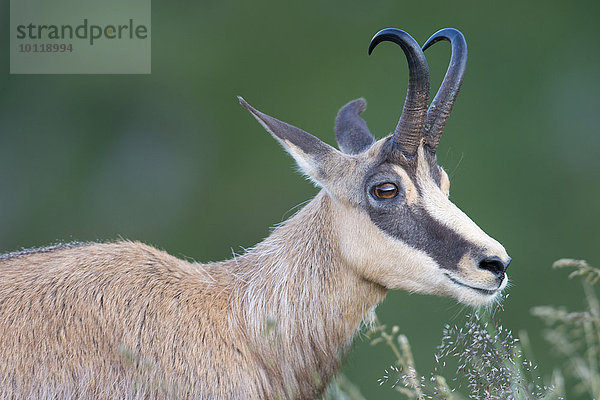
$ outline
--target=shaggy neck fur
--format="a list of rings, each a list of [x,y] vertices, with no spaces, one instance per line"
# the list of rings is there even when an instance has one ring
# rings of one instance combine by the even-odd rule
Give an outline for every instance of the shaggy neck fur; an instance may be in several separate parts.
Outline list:
[[[13,254],[0,259],[0,399],[24,398],[133,399],[143,398],[262,399],[313,399],[318,397],[335,373],[361,322],[386,293],[382,287],[361,277],[345,262],[339,249],[339,222],[334,213],[340,205],[322,191],[313,201],[254,248],[243,255],[227,261],[207,264],[188,263],[142,243],[126,242],[57,247]]]
[[[320,393],[336,371],[362,320],[369,316],[372,308],[385,297],[385,289],[374,283],[364,280],[343,263],[336,242],[331,210],[333,199],[322,190],[305,208],[247,253],[224,263],[234,278],[232,283],[233,309],[230,318],[231,330],[244,326],[249,357],[255,360],[265,391],[272,394],[277,393],[283,397],[313,398]]]

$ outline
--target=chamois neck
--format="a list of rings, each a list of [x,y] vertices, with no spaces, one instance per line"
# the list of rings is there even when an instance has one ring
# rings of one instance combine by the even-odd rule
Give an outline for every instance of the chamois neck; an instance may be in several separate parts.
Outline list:
[[[237,284],[238,301],[234,302],[238,308],[236,317],[247,327],[251,347],[261,349],[255,353],[260,356],[262,367],[281,377],[285,385],[282,389],[289,396],[289,388],[297,391],[306,386],[306,380],[313,382],[315,376],[331,378],[339,366],[339,360],[351,343],[352,339],[362,320],[371,314],[371,310],[385,295],[385,289],[363,279],[344,263],[338,248],[332,209],[334,200],[325,191],[321,191],[309,204],[277,229],[266,239],[245,254],[233,260]],[[327,382],[314,382],[314,392],[303,394],[310,397],[321,390]]]

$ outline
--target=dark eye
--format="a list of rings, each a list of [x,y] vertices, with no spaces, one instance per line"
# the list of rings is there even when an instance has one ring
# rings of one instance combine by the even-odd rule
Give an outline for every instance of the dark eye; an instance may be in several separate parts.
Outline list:
[[[374,188],[374,193],[377,198],[385,199],[389,199],[395,197],[398,193],[398,189],[396,185],[392,183],[386,183],[378,185]]]

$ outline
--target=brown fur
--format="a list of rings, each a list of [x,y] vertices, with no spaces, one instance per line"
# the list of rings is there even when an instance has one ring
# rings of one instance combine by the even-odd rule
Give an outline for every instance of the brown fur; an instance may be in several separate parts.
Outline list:
[[[382,139],[361,154],[324,157],[321,165],[292,144],[287,147],[299,163],[325,183],[322,191],[304,208],[253,249],[231,260],[208,264],[190,263],[138,242],[73,244],[0,256],[0,398],[157,399],[173,398],[306,399],[318,397],[337,370],[359,326],[389,289],[451,296],[466,304],[482,305],[494,300],[507,283],[505,278],[500,285],[493,274],[478,267],[470,253],[464,256],[453,271],[443,270],[429,254],[383,232],[374,224],[364,205],[362,178],[377,164],[387,139]],[[453,233],[468,236],[477,248],[489,247],[489,253],[508,258],[502,246],[484,233],[447,199],[447,188],[438,188],[419,148],[417,167],[411,176],[398,164],[388,174],[389,179],[399,179],[405,189],[406,207],[424,207]],[[472,287],[489,288],[491,294],[481,294]],[[417,234],[421,228],[417,222],[413,228]]]
[[[484,232],[448,199],[449,181],[437,165],[436,156],[419,145],[414,156],[408,159],[389,137],[376,142],[352,114],[344,112],[342,118],[350,118],[350,138],[342,131],[335,132],[353,154],[344,154],[302,130],[264,114],[239,100],[296,160],[301,170],[323,190],[304,208],[254,248],[240,256],[220,263],[202,264],[183,261],[144,244],[132,242],[73,244],[0,256],[0,398],[157,399],[173,398],[234,399],[310,399],[319,396],[337,369],[360,324],[389,289],[451,296],[466,304],[481,305],[495,301],[508,282],[504,272],[493,272],[479,264],[482,257],[502,261],[504,270],[510,260],[503,247]],[[385,181],[397,187],[397,195],[383,201],[372,190]],[[364,100],[349,104],[354,113],[364,110]]]
[[[335,372],[362,319],[385,295],[383,287],[365,280],[345,266],[336,243],[331,208],[334,201],[322,191],[312,202],[264,241],[243,255],[221,263],[199,264],[180,260],[154,248],[137,242],[90,244],[5,257],[0,264],[0,398],[68,398],[93,399],[136,398],[234,398],[245,399],[316,398]]]

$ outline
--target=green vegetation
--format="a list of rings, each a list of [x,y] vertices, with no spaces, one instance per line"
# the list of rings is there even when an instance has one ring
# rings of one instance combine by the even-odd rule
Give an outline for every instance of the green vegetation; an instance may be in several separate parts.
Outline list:
[[[577,277],[581,278],[583,294],[586,302],[586,309],[582,311],[568,311],[565,307],[545,306],[535,307],[531,310],[532,314],[545,322],[546,328],[543,333],[544,339],[551,344],[553,351],[564,361],[554,371],[555,391],[570,398],[577,397],[592,399],[600,399],[600,303],[594,288],[600,277],[600,269],[590,266],[584,261],[563,259],[554,263],[553,268],[575,268],[568,278]],[[565,393],[565,387],[572,388],[573,393]]]
[[[531,309],[531,314],[544,322],[546,326],[542,336],[550,345],[560,360],[550,377],[539,376],[536,363],[533,358],[530,338],[525,331],[519,332],[519,339],[515,338],[510,330],[500,324],[497,318],[502,305],[489,309],[478,310],[468,315],[463,327],[445,325],[442,341],[435,356],[437,367],[428,377],[419,374],[408,339],[397,326],[389,328],[377,321],[366,335],[372,345],[384,344],[393,352],[395,359],[394,364],[384,369],[378,384],[389,385],[398,392],[400,398],[421,400],[426,399],[459,400],[476,399],[554,400],[579,397],[593,399],[600,399],[600,302],[593,286],[600,280],[600,269],[591,266],[585,261],[562,259],[553,263],[553,268],[574,268],[568,278],[581,277],[583,295],[585,299],[586,310],[573,312],[564,307],[548,306],[538,306]],[[330,387],[324,398],[328,400],[339,399],[360,400],[364,399],[358,388],[342,375]],[[566,393],[565,387],[572,388],[573,393]]]

